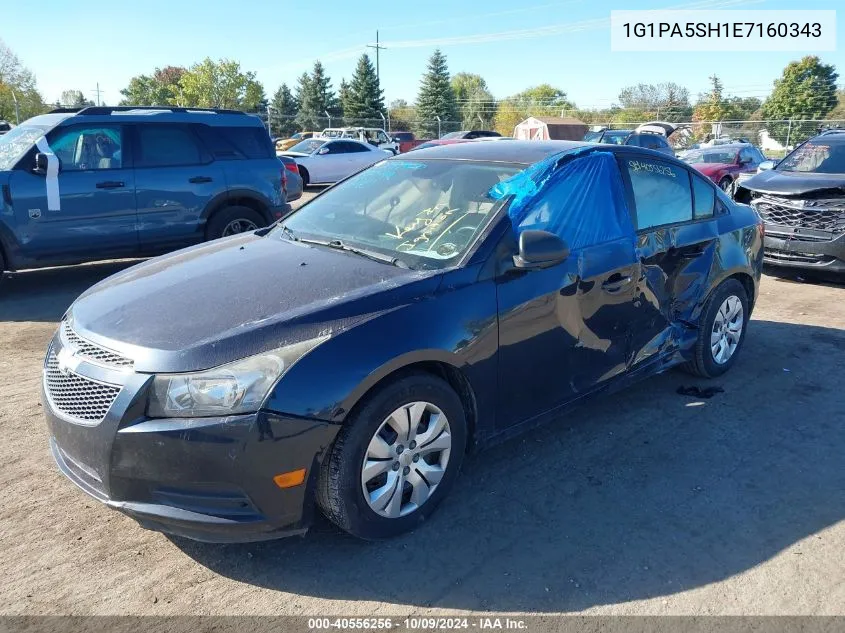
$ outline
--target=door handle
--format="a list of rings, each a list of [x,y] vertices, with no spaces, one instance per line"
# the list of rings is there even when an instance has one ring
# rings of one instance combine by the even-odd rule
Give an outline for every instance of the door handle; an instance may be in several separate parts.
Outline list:
[[[213,178],[206,176],[196,176],[189,179],[189,182],[194,184],[201,183],[207,183],[212,182]]]
[[[619,277],[614,275],[603,282],[602,287],[606,292],[613,293],[621,291],[626,286],[632,282],[632,276]]]
[[[96,183],[96,188],[103,189],[123,188],[126,184],[122,181],[105,181],[103,182]]]

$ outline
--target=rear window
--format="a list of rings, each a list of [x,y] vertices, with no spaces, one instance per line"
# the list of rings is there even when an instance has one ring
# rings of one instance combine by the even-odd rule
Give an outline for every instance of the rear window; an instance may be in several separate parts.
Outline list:
[[[275,151],[271,140],[263,127],[213,127],[205,125],[196,125],[197,132],[202,141],[217,159],[259,159],[275,157]]]
[[[413,133],[407,132],[395,132],[393,134],[396,139],[401,142],[413,141],[414,137]]]

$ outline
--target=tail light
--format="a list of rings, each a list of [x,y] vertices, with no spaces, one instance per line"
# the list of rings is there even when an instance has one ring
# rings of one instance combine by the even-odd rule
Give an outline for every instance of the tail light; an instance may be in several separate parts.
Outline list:
[[[287,181],[286,170],[282,169],[280,174],[281,176],[281,184],[283,197],[286,201],[287,191]]]
[[[292,172],[293,173],[298,175],[299,174],[298,170],[298,166],[295,162],[292,162],[288,163],[284,163],[285,169]]]

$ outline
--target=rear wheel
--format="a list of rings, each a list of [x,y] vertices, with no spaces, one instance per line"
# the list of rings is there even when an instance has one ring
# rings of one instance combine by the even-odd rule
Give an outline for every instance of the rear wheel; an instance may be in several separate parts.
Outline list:
[[[345,424],[338,436],[330,454],[324,461],[318,488],[318,503],[328,518],[341,528],[359,538],[376,539],[391,537],[412,529],[427,519],[449,491],[460,468],[466,444],[466,421],[461,402],[454,390],[443,379],[427,374],[411,374],[379,389]]]
[[[206,231],[206,239],[211,240],[256,230],[266,225],[266,220],[256,211],[246,206],[234,206],[225,208],[212,216],[208,223]]]
[[[733,182],[731,178],[726,176],[719,181],[719,186],[724,192],[729,193],[731,192]]]
[[[706,303],[700,323],[699,332],[694,349],[693,359],[684,365],[684,369],[696,375],[711,378],[724,374],[735,362],[744,341],[749,314],[747,294],[742,284],[737,279],[728,279],[715,289]]]
[[[306,168],[302,166],[298,166],[299,172],[303,182],[303,189],[309,185],[310,179],[309,174]]]

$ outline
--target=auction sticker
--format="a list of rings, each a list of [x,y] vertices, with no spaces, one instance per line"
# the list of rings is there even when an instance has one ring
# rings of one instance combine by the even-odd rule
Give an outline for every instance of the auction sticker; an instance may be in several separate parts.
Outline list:
[[[611,12],[611,51],[646,52],[662,51],[669,52],[702,51],[784,51],[803,52],[836,50],[836,10],[621,10]]]

